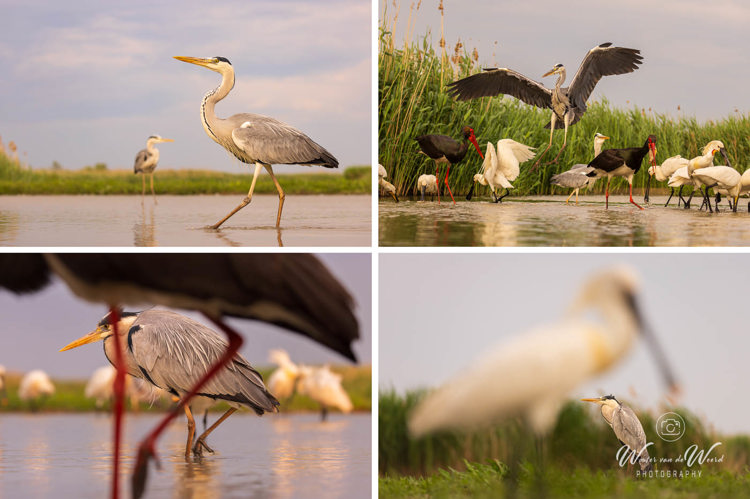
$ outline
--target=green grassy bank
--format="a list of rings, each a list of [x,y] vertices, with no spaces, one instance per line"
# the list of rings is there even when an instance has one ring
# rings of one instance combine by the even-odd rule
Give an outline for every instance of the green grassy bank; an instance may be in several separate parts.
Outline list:
[[[18,392],[21,376],[20,374],[9,373],[6,379],[6,390],[4,394],[0,393],[0,412],[20,412],[29,411],[52,412],[83,412],[97,410],[95,400],[84,397],[85,380],[52,380],[56,390],[55,394],[34,404],[19,399]],[[342,385],[349,395],[355,411],[371,411],[371,366],[330,366],[333,371],[342,375]],[[320,406],[308,397],[296,394],[288,403],[282,400],[281,412],[318,411]],[[171,402],[156,400],[153,404],[145,402],[141,403],[138,409],[144,411],[155,411],[160,412],[171,406]],[[258,369],[266,381],[274,368]],[[223,404],[217,404],[211,411],[224,411],[229,407]],[[107,410],[110,406],[106,404],[101,410]]]
[[[74,171],[66,170],[33,170],[21,168],[5,156],[0,154],[0,194],[142,194],[142,177],[128,170],[87,169]],[[158,169],[155,174],[155,189],[157,194],[189,195],[198,194],[246,194],[251,184],[252,174],[227,173],[202,170],[180,170]],[[276,175],[286,194],[369,194],[371,190],[371,168],[367,166],[349,167],[341,173],[305,173]],[[258,179],[254,193],[278,193],[269,175],[263,174]],[[146,178],[148,194],[150,188]]]
[[[403,397],[392,393],[380,393],[378,414],[379,436],[378,452],[381,497],[447,497],[462,496],[501,497],[519,491],[521,496],[538,496],[534,488],[543,485],[552,497],[585,497],[608,496],[635,497],[655,496],[672,497],[750,496],[750,437],[743,435],[721,435],[686,409],[670,409],[682,416],[686,423],[685,435],[676,442],[664,442],[655,432],[655,415],[635,408],[650,443],[649,454],[657,458],[683,456],[694,443],[700,449],[707,449],[717,442],[722,442],[711,455],[724,456],[721,463],[696,464],[687,469],[702,471],[700,478],[636,480],[614,460],[620,445],[610,428],[593,405],[571,400],[564,407],[552,432],[542,442],[543,465],[539,465],[540,441],[517,419],[472,433],[442,432],[417,439],[410,438],[406,427],[407,416],[423,394],[411,392]],[[671,462],[657,462],[655,469],[664,473],[683,470],[688,466],[675,460]],[[534,469],[543,469],[544,478],[540,479]],[[661,495],[663,487],[670,492]]]

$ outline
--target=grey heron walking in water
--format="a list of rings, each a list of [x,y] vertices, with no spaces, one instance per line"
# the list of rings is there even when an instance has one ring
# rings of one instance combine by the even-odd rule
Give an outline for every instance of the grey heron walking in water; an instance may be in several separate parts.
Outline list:
[[[605,420],[613,430],[615,435],[622,444],[627,446],[637,457],[641,470],[647,472],[652,470],[652,466],[647,448],[647,439],[643,428],[634,411],[629,407],[621,403],[612,395],[608,395],[598,398],[585,398],[580,400],[599,404],[601,408],[601,414]]]
[[[120,311],[118,315],[117,334],[113,327],[113,314],[107,314],[99,323],[95,330],[63,347],[61,351],[67,350],[98,341],[103,341],[105,355],[112,365],[116,365],[114,345],[118,338],[124,346],[124,367],[128,374],[145,381],[182,399],[215,362],[219,360],[228,347],[228,342],[213,330],[198,322],[172,311],[151,309],[138,313]],[[189,458],[191,450],[194,455],[200,456],[203,450],[214,452],[205,442],[206,437],[220,424],[240,407],[245,406],[251,408],[260,416],[265,412],[276,412],[279,402],[265,387],[262,377],[243,356],[236,354],[195,397],[209,399],[208,403],[222,399],[230,404],[230,408],[193,443],[195,432],[195,421],[188,404],[183,406],[187,418],[188,432],[185,454]]]
[[[552,109],[550,124],[550,141],[547,147],[538,157],[532,169],[536,169],[542,157],[551,147],[555,128],[564,128],[564,141],[562,147],[551,163],[556,162],[566,145],[568,127],[579,121],[587,109],[586,102],[596,85],[603,76],[624,74],[635,71],[643,60],[638,49],[619,47],[612,47],[610,43],[604,43],[589,50],[572,80],[569,87],[562,87],[566,77],[566,70],[563,64],[557,64],[542,76],[559,75],[554,89],[550,90],[541,84],[513,70],[505,68],[491,68],[449,84],[449,93],[457,99],[463,101],[488,96],[507,94],[537,107]]]
[[[229,60],[223,57],[202,58],[175,56],[175,59],[204,67],[221,74],[222,80],[219,86],[206,93],[201,104],[201,121],[208,136],[242,162],[255,165],[254,175],[248,194],[238,206],[211,228],[216,230],[228,219],[245,206],[250,203],[259,173],[264,168],[270,175],[277,189],[279,196],[279,202],[276,226],[279,227],[285,196],[284,192],[273,172],[272,165],[277,164],[317,165],[332,168],[338,168],[338,160],[329,152],[298,129],[273,118],[259,114],[247,113],[236,114],[224,119],[218,118],[214,110],[216,103],[225,98],[234,86],[235,80],[234,70]]]
[[[346,289],[317,258],[308,254],[238,254],[234,253],[200,254],[123,254],[105,253],[44,255],[31,253],[0,254],[0,287],[18,294],[39,291],[48,285],[53,274],[59,276],[75,294],[85,300],[110,304],[112,330],[119,337],[119,305],[153,304],[200,311],[222,330],[229,342],[221,357],[139,445],[132,478],[133,497],[140,497],[145,489],[149,461],[156,456],[155,441],[193,397],[211,384],[212,377],[234,359],[243,342],[242,336],[223,320],[228,316],[263,321],[302,335],[356,362],[352,344],[359,336],[359,327],[353,311],[354,303]],[[113,341],[115,364],[120,367],[115,382],[113,466],[112,497],[118,497],[120,432],[123,405],[125,353],[119,341]]]
[[[152,135],[147,140],[146,148],[138,152],[135,159],[134,166],[134,174],[142,174],[142,200],[145,195],[145,175],[149,173],[151,191],[155,202],[156,202],[153,179],[153,175],[159,160],[159,151],[154,145],[158,143],[173,142],[173,139],[163,138],[158,135]]]

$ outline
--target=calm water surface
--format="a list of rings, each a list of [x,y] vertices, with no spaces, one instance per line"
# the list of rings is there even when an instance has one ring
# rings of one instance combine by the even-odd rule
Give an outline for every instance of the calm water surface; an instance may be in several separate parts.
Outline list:
[[[157,447],[162,467],[159,471],[151,465],[145,498],[348,498],[371,497],[371,418],[369,414],[330,414],[328,422],[320,423],[318,414],[268,415],[261,417],[241,413],[231,416],[207,440],[217,453],[198,460],[184,461],[184,448],[186,433],[184,420],[177,420],[164,434]],[[103,498],[109,495],[111,462],[111,418],[104,414],[72,414],[56,415],[0,414],[0,498]],[[126,416],[123,478],[121,492],[129,498],[129,482],[137,441],[155,425],[161,415]]]
[[[379,205],[379,242],[381,246],[750,246],[750,216],[747,212],[747,199],[740,198],[738,213],[731,213],[725,200],[720,205],[721,213],[698,212],[695,199],[690,210],[676,207],[674,197],[669,207],[663,207],[667,197],[652,196],[651,205],[642,211],[628,203],[628,196],[611,196],[609,210],[604,209],[603,196],[585,196],[578,206],[564,204],[566,196],[545,196],[507,199],[499,204],[482,201],[458,201],[454,207],[451,203],[423,202],[405,200],[397,204],[389,199],[381,198]]]
[[[143,204],[139,196],[0,196],[0,245],[7,246],[305,246],[369,246],[371,242],[371,197],[367,195],[286,196],[280,231],[275,227],[278,199],[277,195],[255,195],[251,203],[233,216],[218,231],[205,228],[217,222],[243,200],[241,195],[164,196],[158,196],[158,205],[148,196]]]

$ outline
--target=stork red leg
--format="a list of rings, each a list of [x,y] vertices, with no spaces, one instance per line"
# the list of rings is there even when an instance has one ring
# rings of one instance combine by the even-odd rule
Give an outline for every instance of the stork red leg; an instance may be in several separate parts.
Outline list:
[[[634,201],[632,197],[632,182],[628,185],[630,185],[630,202],[640,209],[643,210],[643,207],[642,207],[636,203]]]
[[[452,193],[450,187],[448,183],[448,178],[450,170],[450,164],[448,164],[447,170],[445,178],[445,184],[447,188],[454,205],[456,204],[455,200],[452,195]]]
[[[145,489],[148,467],[148,461],[151,457],[155,457],[158,467],[154,445],[158,437],[173,419],[183,412],[183,408],[210,379],[221,369],[233,359],[242,345],[243,341],[240,335],[220,320],[206,314],[209,319],[227,335],[228,341],[227,349],[222,356],[180,401],[149,435],[140,443],[132,481],[132,489],[133,497],[137,499],[141,497]]]
[[[123,420],[125,389],[124,391],[125,377],[124,357],[122,345],[119,339],[117,325],[120,317],[120,312],[118,308],[114,306],[110,306],[110,314],[114,335],[116,374],[113,387],[114,393],[114,402],[113,406],[114,418],[114,437],[113,462],[112,498],[117,499],[119,496],[119,470],[122,418]]]

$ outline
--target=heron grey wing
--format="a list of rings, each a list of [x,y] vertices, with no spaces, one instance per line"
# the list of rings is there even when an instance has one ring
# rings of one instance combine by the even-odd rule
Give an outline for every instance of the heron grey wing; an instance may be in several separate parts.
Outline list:
[[[233,143],[254,161],[270,165],[281,164],[317,165],[333,168],[338,167],[338,161],[329,152],[298,129],[272,118],[259,115],[254,115],[252,119],[244,122],[240,127],[232,130]]]
[[[620,410],[615,412],[612,426],[618,439],[626,444],[637,453],[641,451],[646,444],[646,436],[643,428],[635,413],[630,407],[623,405]],[[643,457],[648,457],[647,451],[643,451]]]
[[[128,346],[145,379],[161,388],[181,396],[191,388],[226,351],[227,342],[210,328],[179,314],[164,310],[148,310],[141,313],[134,323],[128,336]],[[267,391],[260,376],[241,355],[237,355],[230,363],[200,389],[199,395],[246,404],[260,414],[266,411],[273,411],[277,402]]]
[[[611,47],[611,43],[605,43],[590,49],[581,63],[568,88],[568,96],[574,106],[586,110],[586,102],[596,85],[603,76],[623,74],[633,72],[643,60],[638,49],[619,47]]]
[[[148,158],[148,152],[145,148],[137,153],[134,164],[134,173],[142,172],[143,166]]]
[[[488,96],[495,96],[501,94],[511,95],[529,104],[542,108],[550,108],[552,92],[541,84],[515,71],[505,68],[492,68],[448,84],[449,94],[458,100],[463,101]]]

